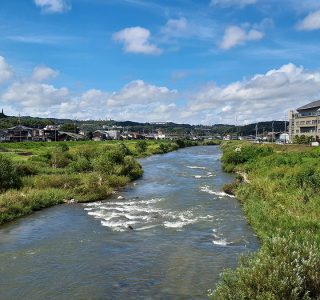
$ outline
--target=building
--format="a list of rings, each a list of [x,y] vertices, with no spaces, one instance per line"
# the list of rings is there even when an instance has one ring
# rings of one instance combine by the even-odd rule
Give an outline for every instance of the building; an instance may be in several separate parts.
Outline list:
[[[6,142],[10,141],[8,137],[8,133],[7,130],[0,130],[0,142]]]
[[[118,130],[110,130],[106,131],[106,132],[110,139],[119,140],[120,138],[121,132]]]
[[[7,129],[7,137],[10,142],[21,142],[32,141],[33,131],[33,129],[25,126],[19,125]]]
[[[290,111],[289,118],[289,130],[290,140],[292,141],[295,136],[302,136],[300,135],[310,136],[315,139],[319,139],[320,133],[320,125],[319,121],[320,111],[320,100],[315,101],[300,107],[295,110],[297,111]]]

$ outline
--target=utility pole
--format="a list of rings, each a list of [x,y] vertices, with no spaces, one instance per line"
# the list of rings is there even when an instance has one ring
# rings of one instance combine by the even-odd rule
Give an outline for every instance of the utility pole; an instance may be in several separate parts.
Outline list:
[[[257,123],[255,127],[256,133],[256,140],[257,142],[258,132],[258,125]]]
[[[19,126],[18,124],[19,128],[19,130],[20,136],[19,138],[21,143],[22,139],[22,136],[21,125],[20,112],[19,114],[18,122]]]
[[[272,144],[274,141],[274,121],[272,121]]]
[[[285,125],[284,123],[285,127],[285,137],[284,142],[286,145],[286,139],[287,141],[286,137],[287,129],[286,119],[286,115],[285,113],[284,121]]]

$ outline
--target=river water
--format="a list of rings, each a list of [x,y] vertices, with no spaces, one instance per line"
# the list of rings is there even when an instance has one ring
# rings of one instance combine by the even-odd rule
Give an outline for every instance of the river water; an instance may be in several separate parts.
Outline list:
[[[236,266],[240,253],[257,250],[258,242],[251,229],[247,224],[237,200],[220,192],[222,184],[232,181],[232,175],[222,172],[220,160],[221,154],[219,148],[212,146],[187,148],[163,155],[158,155],[140,160],[145,172],[143,177],[120,193],[125,199],[117,200],[118,195],[106,201],[87,204],[63,205],[50,208],[0,227],[0,299],[132,299],[206,299],[206,292],[218,282],[219,274],[224,268]]]

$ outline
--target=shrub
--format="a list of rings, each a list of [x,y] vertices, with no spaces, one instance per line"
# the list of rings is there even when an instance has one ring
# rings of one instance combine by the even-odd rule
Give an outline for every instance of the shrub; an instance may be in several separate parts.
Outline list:
[[[212,299],[226,300],[255,299],[306,299],[319,299],[320,293],[320,277],[319,273],[320,267],[320,249],[318,245],[307,240],[302,241],[296,240],[294,232],[290,232],[285,236],[276,236],[268,240],[263,246],[259,252],[252,256],[242,258],[240,262],[240,266],[234,271],[229,270],[222,275],[222,281],[217,287],[212,295]]]
[[[65,189],[72,188],[80,184],[80,176],[78,175],[64,174],[53,174],[51,175],[38,175],[31,178],[29,185],[37,189],[41,189],[56,188]]]
[[[130,180],[130,178],[126,176],[122,176],[110,175],[106,177],[105,180],[109,186],[115,188],[124,187]]]
[[[51,164],[53,168],[63,168],[67,166],[70,162],[70,157],[67,152],[63,151],[60,147],[58,147],[52,152],[51,159]]]
[[[138,153],[142,153],[146,152],[147,148],[147,142],[142,140],[141,140],[137,142],[136,145],[136,149]]]
[[[122,153],[125,156],[132,155],[132,153],[128,147],[123,143],[119,143],[118,145],[117,143],[117,149],[119,149]]]
[[[0,156],[0,192],[2,192],[8,189],[13,188],[20,188],[21,186],[21,179],[20,175],[10,159],[1,155]]]
[[[90,161],[85,157],[79,157],[78,159],[70,163],[68,167],[69,167],[72,172],[81,172],[92,171],[93,169],[93,167]]]
[[[181,148],[185,148],[186,146],[186,144],[184,140],[179,139],[177,140],[176,141],[176,142],[180,149]]]
[[[239,186],[239,182],[237,181],[233,181],[235,182],[225,184],[223,185],[222,190],[227,194],[231,195],[235,195],[237,187]]]
[[[115,150],[108,151],[103,153],[94,160],[93,163],[94,170],[98,171],[100,174],[107,175],[111,175],[115,174],[118,175],[122,175],[117,173],[121,172],[118,170],[121,165],[124,161],[124,156],[122,152],[118,149],[113,149]]]
[[[159,149],[161,153],[167,153],[169,150],[169,148],[167,144],[161,143],[159,145]]]
[[[264,157],[272,154],[273,152],[273,148],[269,147],[261,146],[263,147],[257,147],[248,146],[244,147],[241,147],[239,151],[231,150],[227,151],[223,154],[222,161],[227,164],[231,164],[236,165],[245,163],[258,157]]]
[[[15,163],[15,167],[17,171],[17,173],[21,176],[27,176],[36,175],[39,171],[36,165],[30,161],[19,161]]]
[[[79,146],[79,147],[75,153],[77,157],[84,158],[88,160],[89,160],[93,158],[97,155],[97,149],[90,145],[85,145],[87,144]]]

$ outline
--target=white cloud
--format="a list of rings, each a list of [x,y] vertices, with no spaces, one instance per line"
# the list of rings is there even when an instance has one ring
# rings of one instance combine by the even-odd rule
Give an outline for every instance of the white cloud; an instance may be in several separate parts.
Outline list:
[[[14,106],[22,110],[26,108],[37,110],[41,108],[47,109],[51,106],[59,104],[64,101],[69,97],[69,91],[66,87],[57,88],[52,85],[44,83],[43,82],[58,75],[58,71],[56,71],[48,67],[38,66],[33,71],[32,75],[24,80],[16,81],[9,85],[7,89],[0,97],[9,105]]]
[[[307,71],[302,67],[298,67],[291,63],[276,69],[271,70],[263,74],[258,74],[246,80],[232,83],[226,86],[219,86],[212,84],[205,87],[193,96],[185,110],[189,122],[194,122],[198,120],[202,120],[209,123],[234,123],[236,116],[239,122],[254,122],[264,120],[283,119],[286,112],[310,101],[316,100],[320,95],[320,71]]]
[[[251,41],[258,40],[262,39],[264,35],[262,32],[255,29],[250,29],[248,30],[244,28],[237,26],[228,26],[225,31],[223,38],[220,44],[220,48],[226,50],[227,50],[236,46],[239,45],[245,44],[247,41]]]
[[[188,22],[186,18],[180,18],[178,19],[169,19],[166,24],[162,29],[161,32],[165,37],[169,38],[176,37],[180,37],[186,34],[188,34],[189,30],[188,29]]]
[[[32,75],[32,80],[34,81],[41,82],[55,77],[58,76],[59,72],[48,67],[42,66],[38,66],[34,68]]]
[[[301,21],[297,24],[297,28],[300,30],[304,30],[308,31],[320,29],[320,10],[318,10],[313,12],[308,15]]]
[[[7,63],[4,57],[0,56],[0,84],[4,82],[12,77],[14,72],[13,73],[13,68]]]
[[[211,5],[219,5],[228,7],[231,6],[235,6],[244,7],[244,6],[256,4],[258,0],[211,0]]]
[[[111,106],[115,106],[135,104],[150,104],[155,102],[159,102],[171,100],[177,95],[177,90],[171,90],[166,87],[161,87],[149,84],[141,80],[134,80],[129,83],[123,87],[120,91],[112,93],[108,98],[107,103]]]
[[[20,113],[35,116],[80,119],[100,119],[111,118],[117,120],[128,120],[144,122],[149,121],[164,121],[183,122],[195,124],[234,123],[236,118],[239,124],[274,119],[283,119],[285,112],[295,108],[320,97],[320,71],[310,71],[290,63],[277,69],[273,69],[263,74],[258,74],[244,80],[233,82],[225,86],[221,86],[214,83],[210,83],[194,92],[186,91],[181,92],[167,87],[148,83],[142,80],[133,80],[118,90],[108,92],[96,89],[91,89],[79,95],[72,94],[66,87],[59,87],[43,82],[57,75],[57,71],[47,67],[39,67],[35,68],[30,78],[13,82],[0,96],[6,111]],[[180,103],[182,98],[189,99],[187,104]]]
[[[12,105],[16,105],[24,107],[32,108],[36,109],[40,107],[43,108],[47,108],[50,106],[58,104],[62,102],[66,99],[69,94],[68,88],[56,88],[52,85],[41,83],[32,82],[26,81],[28,82],[16,82],[9,86],[2,96],[2,99],[6,101]]]
[[[35,5],[36,5],[41,8],[41,11],[45,13],[62,13],[67,11],[71,9],[71,6],[68,0],[34,0]]]
[[[154,54],[161,54],[162,50],[155,45],[150,42],[151,34],[149,30],[141,27],[129,27],[117,32],[113,36],[113,40],[123,43],[124,47],[123,48],[125,52],[131,53]]]

